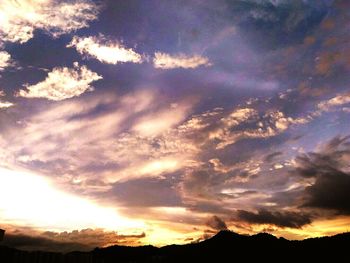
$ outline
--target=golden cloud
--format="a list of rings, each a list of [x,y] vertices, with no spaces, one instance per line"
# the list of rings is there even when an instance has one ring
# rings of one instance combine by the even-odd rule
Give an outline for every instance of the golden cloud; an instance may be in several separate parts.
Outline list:
[[[208,58],[198,55],[188,55],[182,54],[172,55],[164,53],[158,52],[156,52],[154,56],[153,63],[155,68],[166,69],[183,68],[188,69],[192,69],[196,68],[200,66],[210,66],[211,64]]]
[[[20,90],[17,95],[22,97],[31,98],[45,98],[51,100],[58,101],[78,96],[84,93],[84,92],[93,90],[93,86],[92,88],[89,84],[103,78],[96,73],[91,71],[85,66],[79,66],[78,63],[74,63],[74,68],[69,68],[65,67],[59,68],[60,67],[55,68],[49,73],[45,80],[34,85],[27,85],[25,90]]]
[[[55,37],[86,27],[90,21],[97,19],[98,11],[98,6],[89,0],[62,1],[46,0],[4,0],[0,2],[0,33],[1,41],[17,42],[22,43],[26,42],[33,37],[35,29],[41,29]]]

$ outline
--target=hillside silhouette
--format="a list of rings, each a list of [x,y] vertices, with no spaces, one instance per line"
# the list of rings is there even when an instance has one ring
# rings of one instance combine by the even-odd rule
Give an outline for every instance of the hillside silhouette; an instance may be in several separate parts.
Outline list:
[[[114,246],[103,248],[97,248],[89,252],[71,252],[66,254],[40,251],[23,251],[4,246],[0,246],[0,262],[13,263],[17,262],[30,263],[39,263],[43,262],[48,263],[78,263],[141,262],[239,262],[243,259],[248,261],[255,260],[273,262],[277,262],[295,260],[315,260],[319,258],[333,262],[343,262],[347,256],[350,243],[350,233],[339,234],[331,237],[326,237],[307,239],[300,241],[291,241],[265,233],[249,236],[241,235],[227,230],[221,231],[211,238],[201,242],[182,245],[170,245],[159,248],[152,246],[129,247],[125,246]]]

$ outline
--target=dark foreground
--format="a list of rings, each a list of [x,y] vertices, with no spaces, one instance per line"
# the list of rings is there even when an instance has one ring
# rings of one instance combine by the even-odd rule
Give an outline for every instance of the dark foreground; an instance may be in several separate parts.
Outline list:
[[[2,246],[0,246],[0,262],[11,263],[74,263],[145,262],[238,262],[255,260],[271,262],[288,262],[296,260],[300,261],[320,259],[332,262],[348,262],[350,245],[350,233],[341,234],[331,237],[308,239],[301,241],[290,241],[267,234],[260,234],[252,236],[244,236],[228,231],[221,231],[215,236],[209,239],[196,244],[178,245],[174,245],[158,248],[151,246],[133,247],[115,246],[104,248],[97,248],[90,252],[73,252],[65,254],[46,252],[32,252],[22,251]]]

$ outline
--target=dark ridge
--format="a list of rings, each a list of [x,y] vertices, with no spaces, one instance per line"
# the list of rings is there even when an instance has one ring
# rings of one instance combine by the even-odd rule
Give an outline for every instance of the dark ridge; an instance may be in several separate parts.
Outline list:
[[[247,261],[256,260],[274,262],[305,260],[315,260],[320,257],[331,262],[343,262],[350,244],[350,233],[339,234],[331,237],[312,238],[300,241],[290,241],[283,238],[278,238],[270,234],[262,233],[250,236],[242,235],[226,230],[218,232],[215,236],[201,242],[182,245],[172,245],[159,248],[152,246],[129,247],[127,246],[114,246],[103,248],[97,248],[90,252],[72,252],[67,254],[38,251],[32,252],[19,250],[3,246],[0,246],[0,262],[9,263],[98,263],[104,263],[133,262],[137,263],[146,262],[239,262],[243,259]]]
[[[217,242],[215,241],[222,242],[231,242],[236,240],[240,240],[245,238],[248,236],[241,235],[231,231],[227,230],[221,230],[223,231],[219,231],[217,234],[210,238],[204,241],[205,242]]]

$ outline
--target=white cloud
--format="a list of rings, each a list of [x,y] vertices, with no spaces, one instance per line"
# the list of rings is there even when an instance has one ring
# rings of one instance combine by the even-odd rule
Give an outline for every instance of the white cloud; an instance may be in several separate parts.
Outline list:
[[[6,68],[10,66],[11,66],[12,62],[11,64],[11,58],[10,54],[5,51],[0,51],[0,71],[2,71]]]
[[[97,5],[93,1],[87,0],[59,1],[53,0],[0,0],[0,38],[2,42],[6,41],[23,43],[26,42],[33,37],[35,29],[41,29],[56,37],[66,33],[72,32],[78,29],[86,27],[90,21],[97,19],[98,9]]]
[[[0,109],[3,108],[8,108],[14,105],[14,104],[10,102],[2,101],[0,99]]]
[[[155,68],[165,69],[182,68],[187,68],[191,69],[196,68],[200,66],[210,66],[211,64],[208,58],[198,55],[194,55],[190,56],[183,54],[172,55],[164,53],[158,52],[156,52],[154,56],[153,63]]]
[[[78,96],[87,91],[93,90],[93,87],[89,85],[96,80],[102,79],[103,78],[96,73],[91,71],[85,66],[79,66],[78,63],[74,63],[74,68],[60,67],[55,68],[49,73],[45,80],[34,85],[30,85],[26,86],[26,90],[19,90],[18,96],[30,98],[45,98],[51,100],[58,101]]]
[[[75,36],[71,42],[67,47],[75,47],[77,51],[81,54],[85,55],[89,55],[97,59],[101,62],[110,64],[114,64],[126,62],[141,63],[143,62],[143,57],[132,49],[124,47],[121,43],[117,42],[108,41],[101,35],[98,37],[86,37],[82,38]]]

